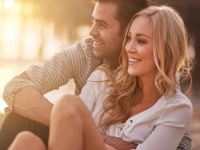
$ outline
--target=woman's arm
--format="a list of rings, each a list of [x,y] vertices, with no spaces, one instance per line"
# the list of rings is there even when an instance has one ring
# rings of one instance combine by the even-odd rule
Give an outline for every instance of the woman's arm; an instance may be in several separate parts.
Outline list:
[[[147,138],[143,143],[138,145],[137,150],[141,150],[145,149],[152,150],[170,150],[168,149],[173,150],[177,149],[177,148],[183,137],[188,127],[192,117],[192,108],[191,104],[186,101],[189,101],[185,99],[186,103],[181,100],[182,101],[178,100],[169,100],[168,104],[165,107],[161,114],[160,118],[156,123],[155,129],[153,131]]]

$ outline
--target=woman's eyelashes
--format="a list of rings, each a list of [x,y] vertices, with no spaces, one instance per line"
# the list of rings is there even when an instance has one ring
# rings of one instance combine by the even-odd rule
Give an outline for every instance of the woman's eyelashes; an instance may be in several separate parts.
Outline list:
[[[138,44],[143,44],[147,43],[147,40],[139,38],[133,38],[132,36],[128,35],[126,37],[126,41],[128,42],[133,41],[131,42],[137,41]]]
[[[137,41],[139,44],[143,44],[147,43],[147,41],[142,39],[137,39]]]

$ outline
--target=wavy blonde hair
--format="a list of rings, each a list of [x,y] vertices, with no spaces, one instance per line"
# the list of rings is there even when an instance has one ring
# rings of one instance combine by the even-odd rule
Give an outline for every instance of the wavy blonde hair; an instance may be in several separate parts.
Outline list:
[[[145,16],[149,18],[151,22],[152,26],[153,34],[153,49],[154,61],[156,65],[157,69],[155,80],[155,84],[160,94],[162,95],[170,91],[176,94],[176,89],[178,88],[180,83],[180,79],[184,79],[189,78],[191,81],[191,74],[190,76],[191,68],[192,64],[188,54],[188,41],[186,29],[183,21],[179,14],[172,8],[168,6],[150,6],[133,16],[127,28],[125,36],[126,36],[134,19],[140,16]],[[142,97],[142,91],[140,86],[138,77],[134,76],[130,76],[127,72],[128,66],[128,62],[127,55],[125,51],[126,37],[123,43],[121,58],[121,64],[115,73],[116,75],[112,81],[112,87],[108,97],[105,99],[103,110],[100,121],[100,125],[103,127],[104,131],[112,124],[119,122],[124,122],[129,118],[130,114],[130,108],[136,105],[141,101]]]

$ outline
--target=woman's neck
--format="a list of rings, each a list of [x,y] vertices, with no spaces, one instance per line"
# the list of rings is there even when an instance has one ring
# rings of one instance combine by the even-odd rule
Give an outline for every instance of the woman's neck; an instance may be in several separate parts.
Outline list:
[[[142,92],[143,97],[142,95],[142,101],[157,101],[161,96],[161,95],[158,90],[155,84],[155,79],[148,78],[148,80],[147,78],[144,82],[144,78],[141,82]]]

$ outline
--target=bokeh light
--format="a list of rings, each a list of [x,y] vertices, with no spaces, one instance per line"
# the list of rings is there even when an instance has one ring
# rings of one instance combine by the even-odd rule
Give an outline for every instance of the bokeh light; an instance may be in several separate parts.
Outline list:
[[[7,106],[7,104],[2,100],[4,99],[0,98],[0,113],[5,113],[4,110]]]
[[[13,0],[4,0],[4,4],[3,2],[4,6],[4,8],[8,9],[13,7],[14,6],[14,2],[16,1]]]

